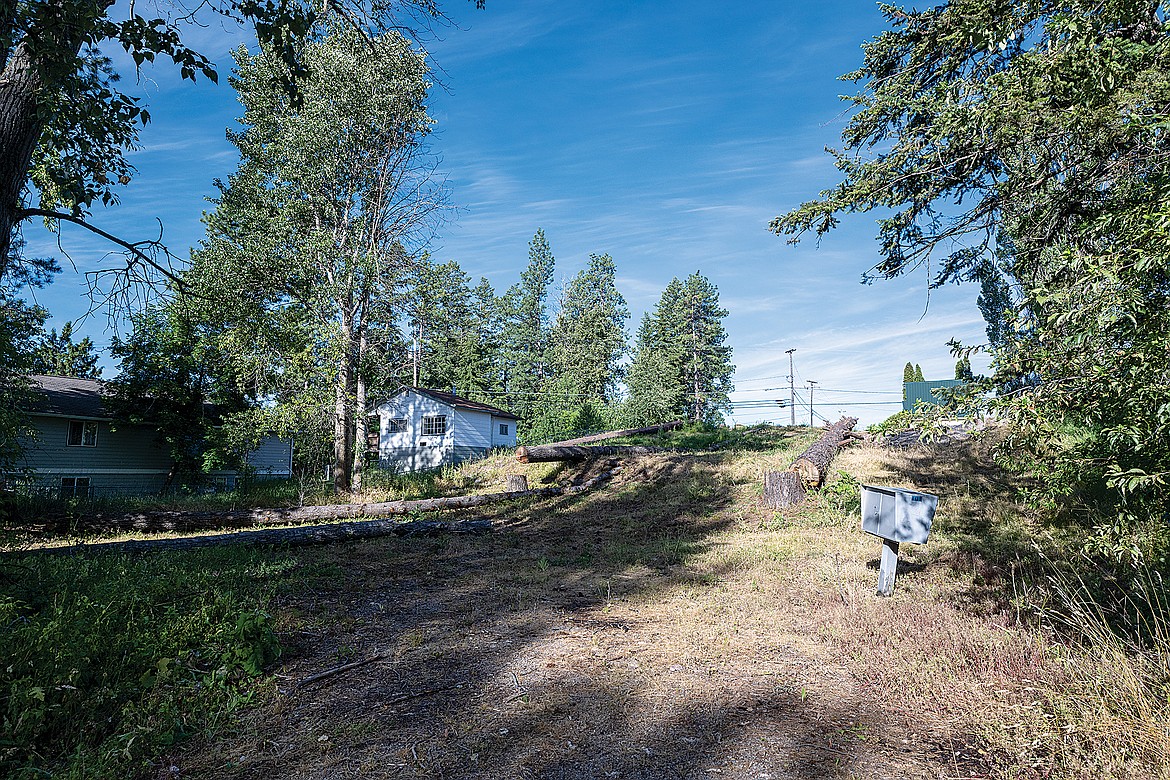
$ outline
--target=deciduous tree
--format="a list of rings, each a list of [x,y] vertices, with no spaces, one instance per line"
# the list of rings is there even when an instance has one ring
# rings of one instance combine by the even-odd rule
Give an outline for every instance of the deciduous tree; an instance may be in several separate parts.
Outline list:
[[[387,30],[419,29],[442,16],[435,0],[393,0],[387,3],[350,0],[323,4],[301,0],[211,0],[179,13],[162,3],[143,3],[118,6],[111,0],[7,0],[0,4],[0,281],[20,257],[8,251],[21,223],[44,217],[55,230],[61,222],[79,224],[125,249],[127,261],[111,282],[113,292],[160,273],[171,275],[170,256],[159,241],[110,235],[87,221],[93,204],[118,202],[117,186],[129,184],[134,171],[126,155],[137,143],[139,127],[150,119],[139,98],[123,91],[100,47],[121,46],[138,64],[171,59],[183,78],[194,80],[198,75],[217,81],[215,64],[183,41],[190,30],[206,26],[207,19],[234,19],[254,25],[260,44],[279,65],[271,74],[294,103],[302,99],[300,88],[312,67],[300,43],[330,10],[371,40]]]
[[[878,210],[882,259],[867,276],[890,277],[930,264],[933,285],[977,276],[990,267],[1004,278],[985,273],[983,304],[994,318],[1029,336],[1021,340],[1002,328],[991,334],[995,364],[990,386],[1018,386],[998,402],[1001,415],[1013,421],[1054,493],[1089,495],[1109,484],[1127,517],[1149,517],[1145,507],[1164,507],[1170,490],[1170,364],[1164,352],[1170,333],[1170,164],[1165,135],[1170,108],[1170,29],[1162,2],[983,2],[954,0],[920,11],[883,6],[890,28],[865,45],[864,65],[846,78],[862,85],[836,158],[844,176],[841,183],[772,222],[773,231],[796,238],[831,231],[843,213]]]
[[[252,55],[242,48],[236,54],[238,76],[231,80],[245,109],[242,131],[228,136],[241,152],[240,168],[221,188],[215,211],[207,217],[207,238],[195,256],[189,280],[219,302],[220,314],[230,326],[246,333],[262,333],[279,323],[291,335],[275,337],[295,346],[290,353],[271,352],[269,366],[254,373],[258,380],[301,383],[310,375],[329,377],[335,489],[348,490],[355,467],[355,440],[363,440],[368,390],[361,367],[368,362],[371,328],[386,328],[384,300],[395,298],[409,271],[403,246],[427,240],[444,194],[431,178],[433,165],[422,143],[432,122],[426,113],[427,63],[403,36],[394,32],[370,40],[336,16],[298,54],[308,70],[299,82],[299,101],[279,85],[284,63],[270,48]],[[289,399],[305,399],[297,387],[282,386],[266,392]]]

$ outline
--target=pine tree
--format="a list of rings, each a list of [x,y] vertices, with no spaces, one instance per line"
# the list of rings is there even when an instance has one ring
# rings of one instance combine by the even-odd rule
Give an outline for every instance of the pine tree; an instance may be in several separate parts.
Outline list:
[[[682,300],[684,352],[683,374],[687,387],[688,416],[691,422],[713,424],[721,419],[720,411],[729,407],[729,394],[733,388],[731,378],[734,374],[734,366],[731,362],[731,348],[725,344],[727,335],[722,322],[729,312],[719,306],[717,287],[696,271],[685,280]]]
[[[966,382],[972,381],[974,377],[969,357],[962,357],[956,364],[955,379]]]
[[[628,396],[623,406],[622,415],[625,424],[632,427],[641,427],[677,419],[679,408],[685,405],[685,388],[672,368],[668,353],[662,346],[656,330],[658,311],[653,317],[649,312],[644,315],[636,336],[634,357],[627,370],[626,381]]]
[[[529,245],[529,261],[519,283],[511,287],[500,302],[501,315],[506,319],[502,340],[502,359],[505,375],[503,380],[511,409],[524,421],[531,420],[543,403],[542,398],[551,374],[549,362],[549,345],[550,331],[548,297],[554,274],[555,260],[549,243],[542,229],[538,229]]]
[[[620,362],[627,350],[625,323],[630,315],[625,301],[615,287],[616,267],[610,255],[590,255],[590,264],[572,279],[562,294],[560,309],[550,332],[549,365],[553,374],[552,382],[545,385],[541,406],[533,416],[532,437],[528,440],[536,440],[536,431],[542,432],[545,437],[579,433],[605,426],[611,418],[621,375]]]
[[[590,264],[575,276],[566,287],[552,332],[552,364],[558,377],[571,376],[573,388],[582,399],[590,398],[609,403],[615,399],[620,372],[619,364],[627,349],[625,323],[629,316],[627,304],[615,286],[616,269],[612,256],[595,254],[590,256]]]
[[[914,382],[922,382],[926,381],[920,365],[915,363],[914,372]]]
[[[731,349],[725,344],[726,334],[721,321],[729,313],[718,305],[718,289],[697,271],[681,283],[676,277],[667,285],[652,315],[647,315],[639,329],[635,357],[630,367],[628,386],[627,415],[633,420],[647,424],[681,418],[704,423],[716,422],[728,404],[734,366],[730,363]]]
[[[497,404],[502,397],[503,383],[503,368],[502,349],[503,323],[501,318],[500,301],[496,296],[494,288],[486,278],[481,277],[479,284],[472,290],[471,305],[471,330],[474,341],[470,353],[469,379],[467,383],[467,398]]]
[[[98,365],[99,356],[91,339],[87,337],[78,342],[73,341],[73,322],[65,322],[59,335],[54,328],[41,337],[33,355],[32,373],[87,379],[100,379],[102,370]]]

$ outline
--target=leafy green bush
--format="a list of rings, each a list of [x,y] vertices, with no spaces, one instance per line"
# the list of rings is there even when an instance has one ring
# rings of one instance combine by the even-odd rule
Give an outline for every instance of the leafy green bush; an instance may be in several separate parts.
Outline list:
[[[124,777],[138,774],[169,745],[210,728],[251,696],[248,680],[279,656],[280,646],[265,606],[273,590],[273,578],[292,564],[270,561],[261,553],[235,550],[139,557],[29,558],[6,567],[7,582],[0,596],[0,717],[0,776]]]
[[[907,410],[902,410],[889,417],[885,421],[868,426],[868,432],[878,435],[884,435],[912,428],[913,414]]]

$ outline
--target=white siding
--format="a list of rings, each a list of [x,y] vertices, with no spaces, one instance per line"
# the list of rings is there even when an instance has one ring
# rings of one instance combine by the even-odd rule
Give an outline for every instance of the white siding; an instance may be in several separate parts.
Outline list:
[[[492,438],[492,418],[490,414],[471,410],[456,408],[454,412],[455,416],[455,442],[458,446],[485,449],[490,449],[493,443]]]
[[[516,446],[515,420],[494,417],[490,413],[452,406],[410,390],[403,390],[377,408],[379,431],[379,461],[383,466],[408,471],[430,468],[483,455],[494,446]],[[447,418],[447,430],[443,436],[427,436],[422,434],[423,417],[445,414]],[[405,431],[391,433],[389,427],[391,419],[406,420]],[[499,424],[507,424],[509,433],[505,436],[499,433]]]
[[[397,395],[377,408],[380,429],[379,444],[379,460],[381,464],[409,471],[436,467],[442,464],[453,443],[454,412],[452,408],[429,397],[407,390]],[[422,422],[423,416],[445,415],[448,419],[446,433],[442,436],[422,436]],[[406,430],[398,433],[389,433],[389,423],[391,419],[406,419]]]
[[[512,447],[516,446],[516,420],[508,418],[497,417],[493,416],[491,420],[492,447]],[[508,434],[501,434],[500,429],[501,425],[507,426]]]

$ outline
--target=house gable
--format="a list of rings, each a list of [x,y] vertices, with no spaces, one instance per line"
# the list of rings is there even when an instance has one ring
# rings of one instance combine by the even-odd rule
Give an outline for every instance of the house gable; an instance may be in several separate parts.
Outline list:
[[[485,404],[469,401],[445,392],[403,387],[377,407],[379,462],[386,466],[411,471],[438,466],[480,456],[497,446],[515,446],[515,416]],[[443,418],[443,433],[438,435],[428,421]],[[507,426],[508,434],[500,434],[500,424]]]

